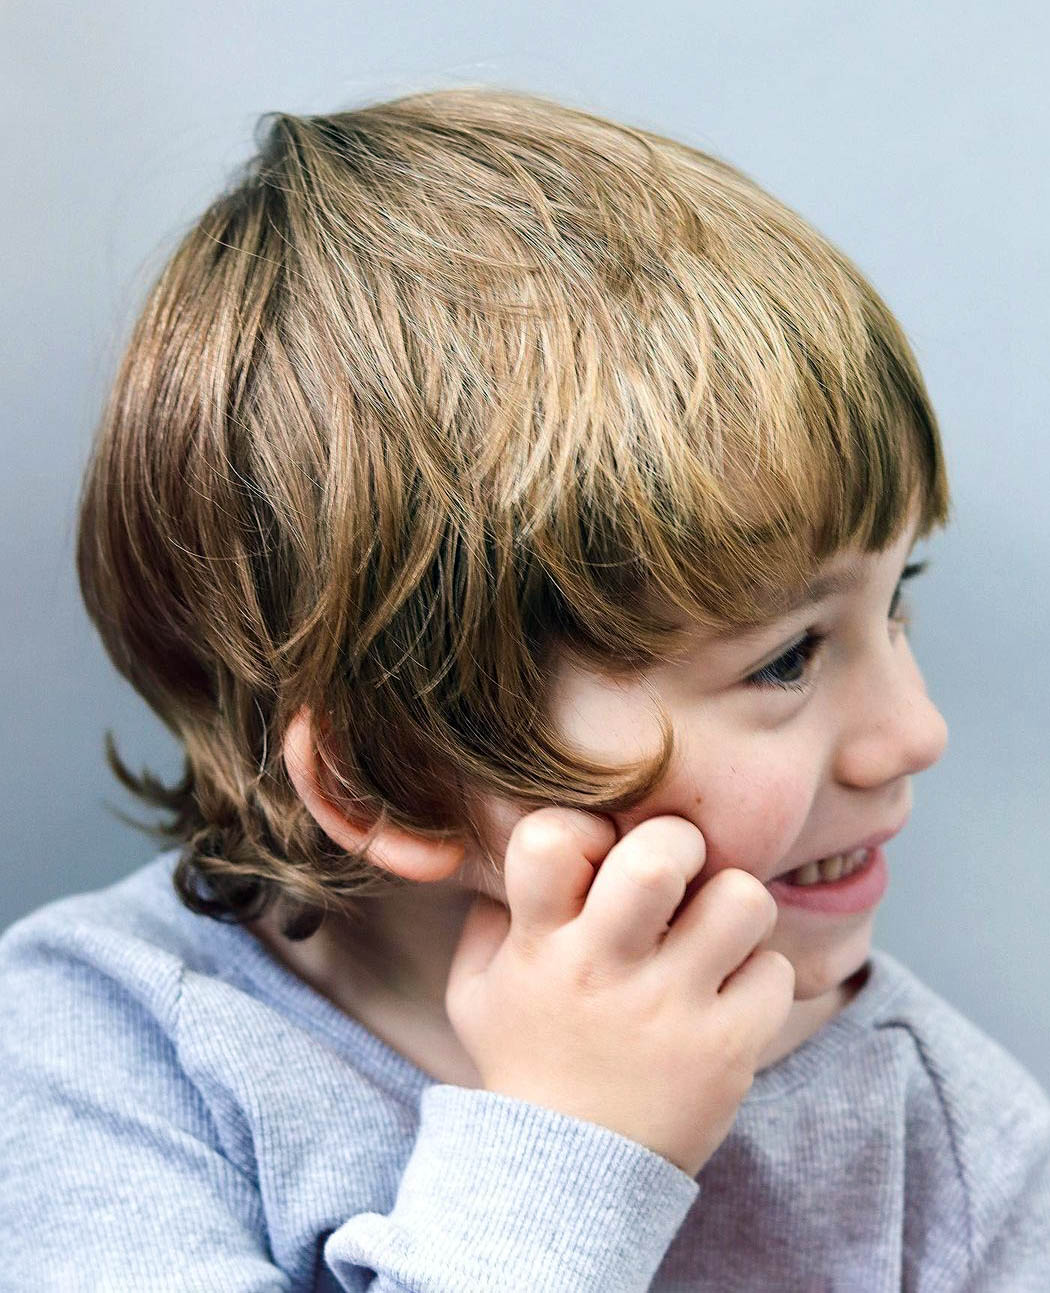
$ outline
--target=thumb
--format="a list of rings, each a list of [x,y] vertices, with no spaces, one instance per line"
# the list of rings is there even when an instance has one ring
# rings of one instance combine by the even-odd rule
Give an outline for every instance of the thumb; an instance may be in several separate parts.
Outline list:
[[[446,992],[446,1000],[465,988],[471,980],[484,972],[504,941],[510,928],[510,913],[504,905],[480,893],[469,911],[465,920],[451,961]]]

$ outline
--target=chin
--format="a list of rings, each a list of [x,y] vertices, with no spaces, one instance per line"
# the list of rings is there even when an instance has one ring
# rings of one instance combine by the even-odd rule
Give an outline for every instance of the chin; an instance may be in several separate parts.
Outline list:
[[[794,995],[795,1002],[815,999],[836,990],[865,966],[871,951],[870,927],[865,927],[852,938],[839,945],[816,953],[811,949],[795,956],[785,951],[795,968],[796,976]]]

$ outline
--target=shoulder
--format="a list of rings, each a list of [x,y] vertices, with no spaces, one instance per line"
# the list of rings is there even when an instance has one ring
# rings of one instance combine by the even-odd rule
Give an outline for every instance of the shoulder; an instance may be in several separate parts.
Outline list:
[[[165,1018],[174,1011],[185,954],[192,952],[180,935],[164,900],[164,882],[170,883],[171,855],[163,855],[118,883],[93,892],[72,895],[50,902],[11,925],[0,937],[0,983],[5,984],[4,999],[11,1006],[30,985],[38,1008],[51,993],[62,993],[64,986],[89,980],[123,986],[130,995]]]
[[[878,1034],[896,1033],[907,1056],[907,1136],[912,1144],[935,1141],[948,1147],[951,1161],[944,1167],[957,1178],[966,1207],[971,1254],[978,1254],[992,1242],[1008,1218],[1042,1193],[1050,1176],[1050,1098],[1043,1087],[1015,1056],[889,954],[878,952],[878,967],[894,988],[881,996],[882,1003],[869,1022]],[[1040,1224],[1050,1227],[1050,1216],[1042,1216]]]
[[[224,1091],[216,1093],[207,1079],[223,1034],[204,1036],[192,1017],[195,996],[225,994],[223,1024],[243,1013],[241,1001],[251,1004],[236,951],[251,936],[185,909],[174,890],[171,878],[177,855],[167,852],[112,886],[55,900],[11,925],[0,938],[0,1103],[21,1108],[25,1116],[0,1126],[0,1151],[32,1181],[41,1180],[40,1147],[57,1140],[67,1145],[67,1171],[82,1170],[101,1170],[96,1155],[119,1156],[116,1141],[138,1150],[186,1135],[200,1145],[219,1146],[243,1167],[248,1161],[238,1114]]]
[[[177,1034],[183,978],[192,949],[179,933],[177,914],[165,910],[164,885],[173,859],[165,856],[111,887],[50,902],[9,927],[0,938],[0,1100],[24,1114],[0,1127],[0,1147],[15,1173],[15,1165],[34,1181],[41,1179],[43,1148],[61,1141],[67,1148],[64,1171],[73,1173],[76,1161],[102,1171],[97,1154],[113,1150],[106,1129],[122,1128],[123,1144],[132,1140],[131,1121],[155,1120],[207,1137],[208,1116],[179,1064]]]
[[[0,1104],[9,1115],[0,1121],[0,1219],[5,1241],[5,1268],[18,1288],[80,1288],[84,1270],[94,1270],[106,1288],[153,1288],[158,1268],[174,1273],[172,1287],[200,1273],[209,1287],[256,1287],[264,1262],[270,1288],[279,1280],[269,1258],[250,1130],[233,1100],[219,1098],[186,1059],[185,997],[194,978],[209,983],[232,971],[214,951],[213,922],[183,909],[170,883],[174,856],[164,855],[114,886],[48,903],[10,927],[0,938]]]
[[[191,1024],[198,1001],[209,1004],[214,1012],[235,1018],[259,1006],[270,979],[281,971],[246,929],[191,912],[180,900],[172,883],[178,852],[164,853],[113,885],[51,901],[10,926],[0,937],[0,1052],[38,1058],[45,1051],[76,1066],[86,1052],[94,1065],[114,1054],[114,1045],[123,1045],[133,1059],[130,1037],[136,1037],[142,1067],[166,1059],[172,1067],[187,1062],[186,1048],[196,1046],[200,1029]]]
[[[182,904],[171,881],[178,853],[165,853],[112,886],[50,902],[11,926],[0,938],[0,1096],[7,1081],[40,1091],[48,1084],[47,1073],[62,1074],[62,1087],[92,1085],[100,1090],[115,1079],[126,1084],[131,1078],[148,1086],[163,1073],[168,1084],[204,1098],[218,1117],[233,1117],[261,1082],[268,1101],[275,1095],[272,1055],[289,1056],[288,1082],[291,1087],[306,1050],[338,1067],[342,1081],[358,1081],[360,1066],[379,1051],[374,1067],[389,1067],[390,1057],[380,1043],[282,966],[245,927],[193,913]]]
[[[950,1112],[970,1115],[985,1114],[998,1125],[1011,1125],[1018,1120],[1031,1127],[1050,1127],[1050,1096],[1020,1061],[958,1009],[887,952],[876,953],[879,970],[893,987],[884,993],[869,1022],[876,1031],[898,1030],[914,1049],[916,1065]]]
[[[49,998],[62,996],[72,987],[94,984],[94,999],[100,1002],[108,991],[114,1004],[119,996],[145,1010],[160,1022],[171,1023],[176,1013],[183,975],[188,968],[208,973],[218,969],[216,949],[207,929],[216,923],[195,916],[180,904],[170,879],[177,855],[166,852],[117,883],[96,891],[76,894],[50,902],[10,926],[0,937],[0,982],[6,986],[2,995],[10,1006],[30,992],[34,1009],[45,1009]]]

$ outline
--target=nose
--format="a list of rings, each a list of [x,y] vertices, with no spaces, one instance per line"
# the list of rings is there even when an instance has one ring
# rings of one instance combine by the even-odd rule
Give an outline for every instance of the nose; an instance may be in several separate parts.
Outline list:
[[[902,636],[894,642],[886,640],[875,664],[868,664],[858,685],[846,696],[841,734],[836,753],[836,777],[842,782],[858,788],[873,788],[926,769],[939,759],[947,746],[947,723],[927,694],[923,678],[906,639]]]

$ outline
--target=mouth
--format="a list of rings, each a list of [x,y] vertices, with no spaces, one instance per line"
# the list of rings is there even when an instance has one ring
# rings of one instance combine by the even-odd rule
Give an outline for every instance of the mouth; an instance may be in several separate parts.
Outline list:
[[[828,884],[843,880],[866,865],[869,861],[874,850],[901,832],[906,823],[906,819],[893,829],[877,832],[858,842],[818,858],[811,859],[779,873],[766,882],[767,886],[776,882],[802,887],[819,884]]]

